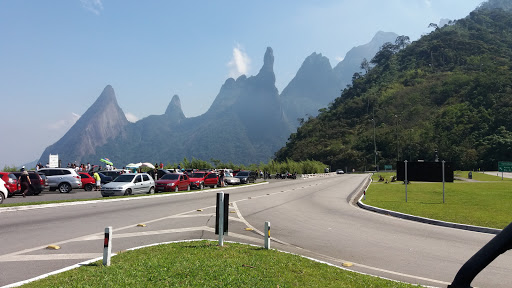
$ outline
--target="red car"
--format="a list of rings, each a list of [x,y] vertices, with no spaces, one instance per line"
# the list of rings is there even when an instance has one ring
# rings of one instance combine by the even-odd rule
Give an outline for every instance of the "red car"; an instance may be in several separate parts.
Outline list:
[[[85,172],[78,172],[80,177],[81,177],[82,187],[83,187],[85,191],[93,191],[91,190],[95,187],[96,183],[95,179],[89,174]]]
[[[189,177],[185,174],[172,173],[170,174],[166,174],[162,176],[159,180],[155,181],[156,192],[164,191],[162,192],[168,191],[172,191],[177,192],[181,190],[185,190],[190,191],[191,185]]]
[[[8,196],[6,197],[12,197],[19,189],[18,185],[18,181],[15,175],[10,172],[0,172],[0,177],[5,183],[5,187],[6,187],[8,191]]]
[[[190,175],[191,188],[196,188],[201,190],[206,186],[207,186],[211,188],[216,188],[218,184],[218,177],[216,173],[210,172],[206,172],[198,171],[200,172],[195,172],[191,174]]]

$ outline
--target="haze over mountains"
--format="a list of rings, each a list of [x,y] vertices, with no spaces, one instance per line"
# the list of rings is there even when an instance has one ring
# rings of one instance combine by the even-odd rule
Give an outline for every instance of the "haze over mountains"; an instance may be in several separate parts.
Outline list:
[[[129,122],[118,104],[113,87],[108,85],[94,103],[62,138],[52,145],[46,148],[39,160],[40,163],[47,163],[49,154],[58,154],[63,166],[69,163],[98,163],[100,158],[107,157],[120,167],[130,162],[152,162],[177,163],[185,158],[190,159],[194,158],[209,161],[213,159],[240,164],[267,162],[285,143],[291,133],[295,131],[300,122],[296,119],[317,115],[319,109],[323,108],[340,95],[342,89],[350,83],[353,73],[362,71],[359,66],[364,58],[371,59],[385,42],[394,42],[398,35],[393,33],[378,32],[369,44],[356,47],[349,51],[344,59],[333,68],[327,58],[316,52],[307,57],[294,78],[280,94],[275,85],[276,79],[273,68],[274,58],[272,49],[268,47],[264,55],[264,63],[257,75],[249,77],[242,75],[236,79],[230,78],[226,80],[208,111],[201,116],[186,118],[182,110],[178,94],[173,96],[164,114],[149,116],[134,123]]]

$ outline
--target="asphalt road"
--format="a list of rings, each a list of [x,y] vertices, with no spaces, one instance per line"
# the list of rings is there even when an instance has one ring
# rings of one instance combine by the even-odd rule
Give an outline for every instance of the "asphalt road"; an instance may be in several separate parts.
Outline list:
[[[215,192],[223,191],[230,194],[231,207],[229,233],[225,240],[263,245],[262,232],[265,220],[271,222],[272,248],[305,255],[337,265],[349,262],[353,263],[352,270],[406,282],[443,287],[450,283],[461,266],[477,251],[491,239],[494,235],[434,226],[398,219],[362,210],[352,205],[350,201],[367,176],[351,174],[296,180],[277,180],[266,184],[224,189],[208,190],[202,192],[163,195],[60,205],[43,208],[0,208],[0,229],[2,237],[0,248],[1,286],[28,279],[90,259],[102,256],[104,228],[108,226],[113,226],[113,252],[153,243],[191,239],[219,239],[214,233]],[[509,287],[512,282],[512,255],[506,252],[482,272],[472,284],[479,287]],[[46,249],[48,245],[58,245],[62,249],[56,250]],[[145,223],[145,228],[136,226]],[[249,226],[254,231],[246,231]]]

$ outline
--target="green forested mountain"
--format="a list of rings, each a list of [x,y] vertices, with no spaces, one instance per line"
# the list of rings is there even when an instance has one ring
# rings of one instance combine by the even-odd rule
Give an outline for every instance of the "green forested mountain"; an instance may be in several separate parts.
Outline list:
[[[311,159],[321,161],[336,168],[374,169],[375,156],[379,167],[405,160],[414,161],[418,160],[433,161],[437,151],[440,160],[452,161],[456,169],[497,169],[497,161],[512,161],[512,14],[508,8],[512,7],[510,0],[492,0],[483,4],[465,18],[443,27],[431,24],[433,32],[410,44],[407,37],[399,37],[395,43],[384,44],[381,49],[371,61],[361,67],[367,71],[365,75],[354,74],[353,81],[329,107],[321,110],[317,117],[308,119],[289,139],[287,145],[276,153],[277,160],[291,159],[298,160]]]

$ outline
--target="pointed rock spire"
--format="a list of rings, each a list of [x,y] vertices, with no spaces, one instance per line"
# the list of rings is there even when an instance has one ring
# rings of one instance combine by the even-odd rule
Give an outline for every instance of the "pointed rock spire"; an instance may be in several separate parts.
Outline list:
[[[256,74],[256,77],[260,78],[265,79],[265,81],[271,81],[271,83],[275,83],[275,75],[273,69],[274,62],[274,58],[273,51],[271,47],[267,47],[264,57],[264,63],[257,76]]]
[[[171,118],[175,121],[179,122],[186,118],[183,112],[180,99],[178,95],[174,95],[171,100],[165,112],[165,115],[170,118]]]

